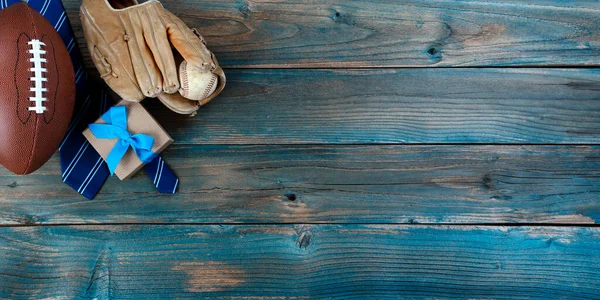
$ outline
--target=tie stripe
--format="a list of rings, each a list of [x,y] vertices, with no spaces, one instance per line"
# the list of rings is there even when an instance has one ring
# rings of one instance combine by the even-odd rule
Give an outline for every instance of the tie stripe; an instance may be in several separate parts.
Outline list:
[[[90,144],[86,141],[82,144],[80,149],[76,155],[70,162],[67,168],[63,174],[63,182],[65,182],[83,155],[84,152],[86,151]]]
[[[153,182],[156,187],[157,177],[158,179],[158,173],[159,175],[158,171],[155,171],[154,181]],[[158,161],[159,166],[162,160],[161,156],[160,158],[159,156]]]
[[[151,162],[144,167],[147,174],[152,178],[154,178],[153,182],[159,191],[159,192],[164,193],[175,194],[179,181],[177,177],[173,173],[171,169],[166,165],[164,160],[159,156]]]
[[[99,157],[94,166],[90,171],[84,181],[81,185],[79,189],[77,191],[80,193],[82,193],[87,187],[91,181],[91,180],[97,172],[101,165],[103,160],[101,159],[103,158]],[[83,191],[82,189],[83,187]]]
[[[178,185],[179,181],[179,179],[177,178],[175,183],[173,187],[173,189],[171,193],[174,194],[176,193],[176,189]]]
[[[156,188],[157,187],[159,186],[162,175],[162,171],[164,166],[164,161],[161,160],[160,166],[159,167],[159,171],[157,172],[158,174],[158,179],[155,184]]]
[[[45,15],[49,6],[49,5],[51,1],[52,0],[45,0],[41,10],[40,9],[40,14]]]
[[[73,49],[75,45],[75,39],[73,38],[72,37],[69,43],[68,43],[66,48],[67,48],[70,54]]]
[[[61,15],[61,16],[55,26],[54,26],[57,31],[59,31],[63,24],[66,18],[65,13],[64,11]]]
[[[63,26],[67,19],[64,8],[59,0],[29,0],[28,4],[33,8],[39,11],[55,28],[60,35],[68,50],[75,70],[77,97],[76,105],[78,108],[74,118],[68,128],[67,133],[59,148],[61,168],[63,181],[87,198],[92,200],[109,176],[108,167],[101,157],[83,136],[81,132],[86,125],[104,113],[111,104],[107,93],[103,90],[98,100],[87,92],[87,74],[83,66],[80,52],[76,45],[76,41],[70,26]],[[145,167],[150,178],[154,178],[154,182],[161,193],[173,193],[177,190],[178,180],[161,157],[157,156],[152,162]],[[20,0],[0,0],[0,10],[20,1]],[[91,105],[94,101],[98,101],[97,105]]]
[[[83,66],[80,66],[78,70],[75,74],[76,80],[76,82],[77,84],[82,77],[85,72],[83,69]]]

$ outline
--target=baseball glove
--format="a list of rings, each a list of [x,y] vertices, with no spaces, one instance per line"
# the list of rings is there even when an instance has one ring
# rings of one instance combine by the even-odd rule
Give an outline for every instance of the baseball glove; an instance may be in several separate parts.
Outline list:
[[[174,56],[181,55],[188,65],[192,65],[197,69],[216,74],[219,80],[215,91],[200,103],[206,103],[220,93],[225,85],[225,76],[214,55],[206,47],[203,39],[196,31],[189,28],[180,19],[164,8],[160,2],[153,0],[140,4],[135,0],[83,0],[80,11],[80,16],[85,38],[93,61],[106,83],[123,99],[131,101],[140,101],[147,97],[157,97],[170,108],[176,112],[189,114],[195,112],[199,103],[173,94],[181,90],[177,64]]]

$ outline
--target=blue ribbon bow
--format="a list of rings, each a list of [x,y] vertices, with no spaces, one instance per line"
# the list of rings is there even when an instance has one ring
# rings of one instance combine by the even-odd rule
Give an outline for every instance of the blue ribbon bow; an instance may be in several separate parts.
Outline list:
[[[112,176],[122,158],[130,147],[134,150],[140,160],[145,164],[150,162],[158,155],[151,150],[154,143],[154,138],[148,135],[142,134],[132,134],[127,131],[127,114],[125,106],[113,106],[101,117],[107,124],[88,124],[91,131],[98,139],[113,139],[118,138],[117,142],[106,158],[106,162]]]

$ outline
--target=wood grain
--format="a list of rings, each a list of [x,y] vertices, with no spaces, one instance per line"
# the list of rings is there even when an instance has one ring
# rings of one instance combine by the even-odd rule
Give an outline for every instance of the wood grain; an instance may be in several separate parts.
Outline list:
[[[233,298],[330,298],[339,299],[394,298],[413,299],[450,298],[505,299],[559,298],[598,299],[600,295],[600,232],[597,228],[435,226],[348,225],[220,226],[109,226],[0,228],[0,297],[13,299],[26,298],[107,299],[170,299],[212,297]]]
[[[293,144],[336,143],[349,144],[372,143],[512,143],[516,144],[561,143],[600,143],[600,69],[388,69],[384,70],[231,70],[227,72],[228,84],[223,94],[201,109],[195,118],[174,114],[154,99],[144,100],[151,112],[179,144]]]
[[[244,0],[163,0],[164,6],[183,19],[189,26],[198,28],[225,67],[272,68],[285,68],[407,66],[533,66],[598,65],[600,61],[600,23],[598,19],[600,3],[589,0],[568,1],[552,0],[512,1],[472,0],[468,1],[418,0],[399,1],[391,0],[288,0],[284,1]],[[65,5],[81,46],[85,45],[78,16],[80,0],[64,0]],[[87,66],[92,67],[89,53],[85,50]]]
[[[163,0],[164,5],[193,27],[198,27],[226,70],[229,84],[223,94],[192,118],[173,114],[155,100],[143,101],[176,141],[163,155],[180,178],[180,191],[174,195],[159,195],[143,172],[125,182],[110,178],[94,201],[86,200],[62,182],[57,156],[31,176],[15,176],[0,167],[0,299],[194,299],[212,297],[224,299],[439,299],[443,298],[498,299],[600,299],[600,228],[552,225],[594,224],[600,220],[600,72],[600,1],[534,0],[530,1],[488,0],[276,0]],[[64,0],[88,69],[95,72],[83,39],[78,14],[80,0]]]
[[[121,182],[116,178],[110,178],[94,201],[88,201],[61,182],[58,160],[54,159],[36,173],[25,177],[12,175],[3,169],[0,173],[0,223],[10,225],[124,223],[411,223],[531,223],[591,224],[600,221],[600,146],[301,146],[190,146],[170,147],[163,156],[180,178],[180,187],[177,195],[159,195],[145,174],[141,173],[129,180]]]

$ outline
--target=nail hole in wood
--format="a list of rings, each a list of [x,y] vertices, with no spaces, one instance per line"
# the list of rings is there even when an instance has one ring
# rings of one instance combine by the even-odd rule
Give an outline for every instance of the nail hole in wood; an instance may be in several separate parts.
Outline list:
[[[437,49],[436,49],[433,47],[432,47],[427,51],[430,55],[434,55],[438,53]]]
[[[294,193],[287,193],[289,194],[285,194],[285,197],[290,201],[295,201],[297,197],[296,196]]]

